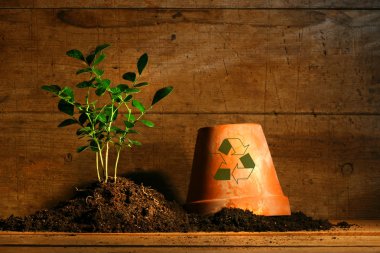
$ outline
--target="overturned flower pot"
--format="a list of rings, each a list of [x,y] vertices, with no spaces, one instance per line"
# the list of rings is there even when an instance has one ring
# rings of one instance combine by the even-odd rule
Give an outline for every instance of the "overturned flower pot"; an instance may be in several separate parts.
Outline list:
[[[283,193],[274,166],[271,156],[261,125],[250,123],[243,124],[233,124],[219,125],[212,127],[207,127],[199,129],[195,150],[191,177],[186,205],[189,211],[205,214],[216,212],[224,207],[231,207],[245,209],[249,210],[258,215],[272,216],[283,215],[290,215],[290,207],[288,199]]]

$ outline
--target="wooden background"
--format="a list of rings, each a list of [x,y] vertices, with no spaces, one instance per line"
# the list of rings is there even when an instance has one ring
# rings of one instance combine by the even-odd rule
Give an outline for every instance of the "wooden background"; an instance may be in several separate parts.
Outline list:
[[[44,84],[75,85],[80,79],[73,74],[81,65],[64,55],[67,50],[77,48],[85,52],[104,42],[112,43],[107,59],[103,65],[107,76],[117,82],[125,71],[134,70],[137,57],[147,51],[151,61],[143,78],[153,84],[144,95],[150,99],[155,89],[169,84],[175,86],[175,92],[146,118],[157,123],[156,129],[141,129],[144,133],[139,139],[144,143],[143,147],[123,153],[120,169],[123,174],[128,173],[159,182],[162,189],[183,202],[187,192],[197,128],[223,123],[257,122],[263,125],[283,190],[289,197],[293,211],[300,210],[317,217],[341,219],[350,218],[380,218],[380,1],[291,0],[287,1],[263,0],[259,1],[185,0],[105,1],[0,0],[0,7],[0,217],[29,214],[39,209],[53,206],[60,200],[69,198],[74,188],[96,179],[94,155],[89,152],[78,155],[74,149],[82,143],[74,135],[75,128],[57,129],[57,124],[66,117],[56,109],[56,101],[38,88]]]

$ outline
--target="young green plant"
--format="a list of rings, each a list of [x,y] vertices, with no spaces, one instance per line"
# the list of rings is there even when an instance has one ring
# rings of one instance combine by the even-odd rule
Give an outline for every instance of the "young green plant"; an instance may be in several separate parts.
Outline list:
[[[103,77],[104,71],[99,68],[99,64],[107,57],[103,51],[111,45],[105,44],[95,47],[97,48],[85,57],[81,51],[74,49],[66,52],[67,56],[80,60],[85,67],[78,70],[75,74],[88,74],[88,79],[76,84],[77,89],[86,89],[86,95],[83,101],[78,101],[74,95],[73,89],[69,87],[61,87],[55,84],[42,86],[41,88],[59,98],[58,109],[62,112],[70,116],[59,124],[58,127],[63,127],[71,125],[79,125],[76,134],[79,138],[86,138],[87,144],[76,149],[78,153],[88,149],[95,152],[96,167],[97,175],[99,182],[107,182],[109,178],[109,156],[110,148],[113,147],[116,151],[116,157],[114,165],[114,178],[115,182],[117,178],[117,170],[121,151],[125,148],[130,148],[141,145],[140,142],[131,138],[131,134],[139,133],[134,128],[139,122],[148,127],[154,127],[154,123],[148,120],[143,119],[146,113],[151,110],[153,106],[172,92],[173,86],[168,86],[157,90],[149,107],[144,106],[140,101],[135,98],[135,94],[141,92],[144,87],[150,83],[138,81],[148,62],[148,56],[145,52],[137,61],[137,72],[128,72],[123,74],[122,77],[128,84],[123,84],[112,85],[111,80]],[[116,119],[123,117],[123,122],[122,126],[116,124]],[[97,99],[106,95],[106,102],[100,103]],[[138,115],[135,116],[132,112],[133,107],[137,109]]]

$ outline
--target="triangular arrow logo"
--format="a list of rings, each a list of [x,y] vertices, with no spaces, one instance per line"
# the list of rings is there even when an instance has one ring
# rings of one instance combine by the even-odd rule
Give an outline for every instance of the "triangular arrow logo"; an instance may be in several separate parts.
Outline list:
[[[215,159],[221,159],[221,161],[217,171],[214,176],[214,180],[230,180],[232,176],[238,185],[239,180],[245,180],[249,178],[252,173],[254,168],[255,168],[255,164],[251,155],[247,151],[249,145],[244,145],[240,138],[225,138],[222,142],[218,149],[219,153],[214,153],[211,155],[216,155]],[[231,156],[229,155],[237,156],[241,156],[239,159],[243,166],[242,168],[238,166],[238,162],[233,168],[228,168],[226,161],[223,156]]]

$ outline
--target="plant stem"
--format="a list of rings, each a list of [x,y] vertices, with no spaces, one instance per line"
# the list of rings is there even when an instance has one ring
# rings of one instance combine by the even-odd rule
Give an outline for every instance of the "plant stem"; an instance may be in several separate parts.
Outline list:
[[[108,177],[108,154],[109,148],[109,144],[107,141],[106,145],[106,149],[105,160],[105,183],[107,183]]]
[[[102,154],[102,148],[101,150],[100,145],[98,141],[96,140],[95,140],[97,144],[99,151],[98,151],[100,155],[100,159],[103,170],[104,168],[104,164]]]
[[[87,89],[86,102],[86,108],[88,112],[89,106],[89,100],[90,92],[90,88]]]
[[[114,173],[114,180],[116,183],[117,175],[117,170],[119,159],[120,154],[121,150],[121,148],[118,148],[117,151],[117,155],[115,164]]]
[[[141,117],[142,117],[154,107],[151,106],[143,112],[141,112],[140,116],[137,118],[135,122],[139,121]]]
[[[99,158],[99,154],[100,153],[96,152],[96,164],[97,174],[99,182],[101,182],[101,179],[99,169],[99,160],[98,156]]]

